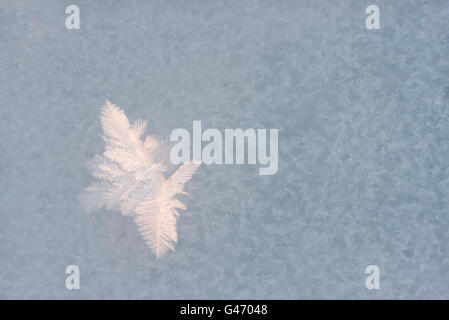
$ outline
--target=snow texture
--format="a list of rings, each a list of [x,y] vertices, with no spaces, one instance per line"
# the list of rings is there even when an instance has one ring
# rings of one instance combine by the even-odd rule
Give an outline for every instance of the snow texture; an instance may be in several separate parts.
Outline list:
[[[449,298],[449,5],[447,1],[355,1],[278,0],[216,1],[114,1],[0,0],[0,298],[74,299],[259,298],[279,299],[318,298],[376,299],[383,298]],[[93,182],[86,165],[93,155],[103,152],[99,115],[105,98],[120,106],[130,119],[148,119],[146,134],[167,138],[174,128],[191,128],[193,120],[201,120],[204,128],[279,128],[279,170],[274,176],[259,176],[258,165],[203,165],[185,189],[192,196],[182,199],[188,209],[179,213],[177,253],[169,253],[158,260],[143,242],[132,219],[104,210],[87,214],[81,210],[78,195]],[[65,6],[78,4],[81,14],[81,30],[65,29]],[[365,7],[371,3],[380,7],[381,30],[365,29]],[[381,273],[380,290],[365,289],[365,267],[378,264]],[[81,290],[65,289],[66,265],[80,266]]]

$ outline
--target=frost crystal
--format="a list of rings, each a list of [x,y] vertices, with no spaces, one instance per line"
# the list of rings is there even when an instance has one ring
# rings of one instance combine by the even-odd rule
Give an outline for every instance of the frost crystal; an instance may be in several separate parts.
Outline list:
[[[189,181],[200,165],[199,163],[183,164],[167,177],[167,173],[170,166],[166,157],[163,157],[163,143],[153,136],[147,136],[143,142],[142,137],[146,127],[146,121],[138,120],[131,125],[125,113],[119,108],[108,101],[106,101],[101,113],[101,123],[104,135],[105,149],[103,155],[96,155],[89,163],[89,171],[97,180],[81,194],[81,204],[84,211],[89,212],[104,208],[111,210],[120,210],[123,215],[133,216],[139,230],[146,243],[155,253],[158,258],[170,249],[174,251],[177,240],[176,222],[178,215],[177,209],[186,209],[184,205],[174,197],[179,194],[186,194],[183,190],[185,182]]]

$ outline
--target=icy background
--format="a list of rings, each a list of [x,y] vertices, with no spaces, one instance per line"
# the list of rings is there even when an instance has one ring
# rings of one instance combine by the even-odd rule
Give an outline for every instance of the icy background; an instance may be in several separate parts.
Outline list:
[[[264,298],[277,299],[318,298],[373,299],[384,298],[449,298],[449,3],[445,1],[286,1],[112,1],[0,0],[0,298],[116,299],[121,298]],[[174,128],[190,128],[193,120],[201,120],[204,128],[279,128],[279,172],[273,176],[258,176],[258,166],[203,166],[185,188],[192,195],[184,200],[188,208],[178,220],[178,250],[158,260],[143,242],[132,219],[115,212],[102,211],[94,214],[81,213],[77,195],[92,182],[84,164],[103,149],[99,116],[105,98],[122,107],[132,121],[138,118],[150,120],[147,133],[166,138]],[[81,31],[65,29],[65,8],[72,3],[81,7]],[[381,267],[381,290],[366,290],[364,269],[372,263]],[[81,267],[81,290],[65,289],[65,267],[71,263]],[[369,3],[380,6],[381,30],[366,30],[364,10]]]

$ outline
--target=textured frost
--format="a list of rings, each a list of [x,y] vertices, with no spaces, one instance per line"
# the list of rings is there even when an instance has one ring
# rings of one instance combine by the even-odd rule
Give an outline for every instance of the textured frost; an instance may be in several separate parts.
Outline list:
[[[449,298],[449,6],[447,0],[385,1],[263,1],[142,1],[100,2],[76,0],[81,12],[81,30],[65,30],[64,0],[0,1],[0,256],[0,297],[13,298]],[[177,253],[157,260],[141,238],[132,219],[105,210],[89,215],[80,210],[77,194],[92,181],[85,165],[94,154],[103,153],[98,108],[107,98],[125,109],[130,119],[148,119],[147,132],[166,139],[174,128],[189,128],[194,120],[201,120],[204,128],[279,128],[279,170],[275,176],[259,176],[255,166],[203,166],[185,189],[191,196],[184,201],[188,209],[179,217]],[[82,290],[66,291],[64,270],[69,263],[80,266]],[[365,30],[365,7],[373,2],[380,7],[381,30]],[[365,266],[378,264],[381,274],[381,290],[372,291],[365,289]]]

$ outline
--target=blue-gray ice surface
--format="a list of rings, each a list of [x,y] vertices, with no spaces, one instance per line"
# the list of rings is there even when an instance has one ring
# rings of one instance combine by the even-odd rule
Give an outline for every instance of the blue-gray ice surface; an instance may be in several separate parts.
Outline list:
[[[315,1],[282,0],[278,1],[114,1],[0,0],[0,298],[74,299],[260,298],[278,299],[319,298],[377,299],[382,298],[449,298],[449,5],[447,1]],[[260,176],[255,165],[203,166],[185,188],[191,194],[178,221],[179,242],[174,252],[158,260],[141,238],[132,219],[106,210],[88,214],[81,211],[78,196],[92,181],[85,163],[104,148],[98,116],[105,98],[124,109],[131,121],[139,118],[149,120],[147,132],[166,139],[174,128],[191,128],[193,120],[201,120],[204,128],[279,128],[279,172],[274,176]],[[65,267],[78,264],[81,274],[81,290],[66,290]],[[365,7],[370,4],[379,5],[381,30],[365,29]],[[65,8],[72,3],[80,7],[81,30],[67,30]],[[380,267],[380,291],[365,288],[365,267],[374,264]]]

